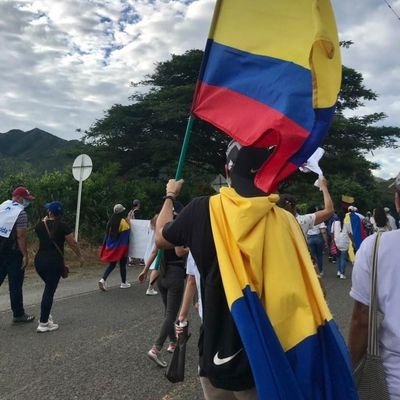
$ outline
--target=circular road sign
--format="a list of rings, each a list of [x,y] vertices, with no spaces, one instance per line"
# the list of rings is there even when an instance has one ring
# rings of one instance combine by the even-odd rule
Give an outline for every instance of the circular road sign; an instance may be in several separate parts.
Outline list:
[[[90,175],[92,171],[92,166],[93,166],[91,158],[87,155],[85,154],[81,154],[75,159],[72,167],[72,171],[74,178],[78,181],[83,181],[87,179]]]

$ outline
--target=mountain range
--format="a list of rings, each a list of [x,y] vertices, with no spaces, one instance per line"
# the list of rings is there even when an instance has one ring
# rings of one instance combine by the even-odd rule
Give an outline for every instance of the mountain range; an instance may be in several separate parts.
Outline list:
[[[39,173],[46,171],[57,170],[62,170],[68,165],[72,165],[74,159],[81,153],[86,146],[81,142],[77,140],[65,140],[38,128],[27,131],[14,129],[4,133],[0,133],[0,176],[7,172],[14,171],[16,163],[18,163],[18,170],[24,170],[29,169]]]

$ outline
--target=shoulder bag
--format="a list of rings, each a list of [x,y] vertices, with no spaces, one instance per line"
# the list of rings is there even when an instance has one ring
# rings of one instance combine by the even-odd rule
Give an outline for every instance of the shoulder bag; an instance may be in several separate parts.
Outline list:
[[[371,283],[368,331],[368,342],[366,354],[354,371],[354,376],[358,391],[360,400],[390,400],[384,371],[383,362],[379,352],[378,324],[377,295],[377,266],[379,244],[381,237],[380,231],[376,236],[372,259]]]
[[[50,239],[55,247],[62,258],[63,262],[63,267],[61,275],[62,278],[67,278],[69,273],[69,267],[65,264],[64,255],[60,248],[54,240],[52,236],[48,227],[47,222],[48,221],[44,220],[44,224]]]

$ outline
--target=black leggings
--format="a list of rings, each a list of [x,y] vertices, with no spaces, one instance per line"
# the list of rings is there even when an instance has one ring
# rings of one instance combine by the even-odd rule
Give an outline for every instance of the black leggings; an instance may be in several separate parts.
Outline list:
[[[41,302],[41,308],[40,323],[47,323],[48,321],[52,306],[55,292],[56,292],[63,268],[63,263],[61,259],[60,261],[60,256],[50,257],[47,255],[43,255],[43,256],[38,253],[35,258],[35,267],[38,274],[44,282],[45,286]]]
[[[175,321],[181,305],[184,289],[184,282],[186,275],[185,268],[178,266],[167,266],[167,268],[165,276],[158,279],[158,285],[160,293],[165,309],[165,313],[164,320],[161,326],[159,335],[155,343],[157,349],[161,349],[168,336],[171,342],[176,342],[175,327]]]

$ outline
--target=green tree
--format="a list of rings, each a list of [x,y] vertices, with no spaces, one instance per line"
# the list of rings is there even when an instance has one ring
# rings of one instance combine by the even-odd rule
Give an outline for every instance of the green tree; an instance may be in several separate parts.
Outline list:
[[[127,106],[115,105],[86,132],[85,141],[95,144],[96,151],[94,157],[99,157],[106,162],[110,160],[118,161],[121,166],[121,174],[135,180],[154,179],[163,181],[174,174],[176,168],[197,77],[203,52],[199,50],[191,50],[182,55],[172,55],[170,60],[156,64],[154,72],[146,77],[143,81],[133,84],[134,89],[142,89],[131,96],[132,104]],[[379,201],[382,194],[371,171],[378,166],[366,160],[365,153],[381,147],[395,147],[400,134],[399,127],[376,126],[385,118],[385,113],[376,113],[360,116],[348,116],[352,112],[368,102],[377,100],[377,96],[373,91],[365,87],[362,75],[353,69],[343,66],[343,82],[338,101],[337,112],[332,126],[323,146],[326,151],[322,166],[331,183],[332,194],[338,205],[342,194],[354,195],[361,209],[371,208]],[[197,193],[200,187],[207,192],[209,188],[204,183],[210,181],[212,175],[223,171],[224,153],[229,138],[211,126],[196,120],[183,175],[193,184],[190,189]],[[318,203],[322,200],[312,184],[315,177],[297,173],[282,184],[282,190],[293,192],[310,204]],[[352,42],[343,42],[343,47],[349,47]]]
[[[97,120],[85,134],[85,141],[96,145],[96,150],[93,154],[94,158],[118,161],[121,165],[121,173],[133,177],[148,177],[164,179],[174,174],[179,156],[203,52],[199,50],[191,50],[182,55],[172,55],[172,59],[157,64],[154,73],[147,76],[145,80],[132,85],[135,89],[143,88],[131,96],[132,104],[127,106],[115,105],[106,112],[104,118]],[[229,139],[210,125],[196,120],[185,167],[185,176],[212,173],[223,170],[225,149]],[[142,89],[148,89],[145,93]]]

